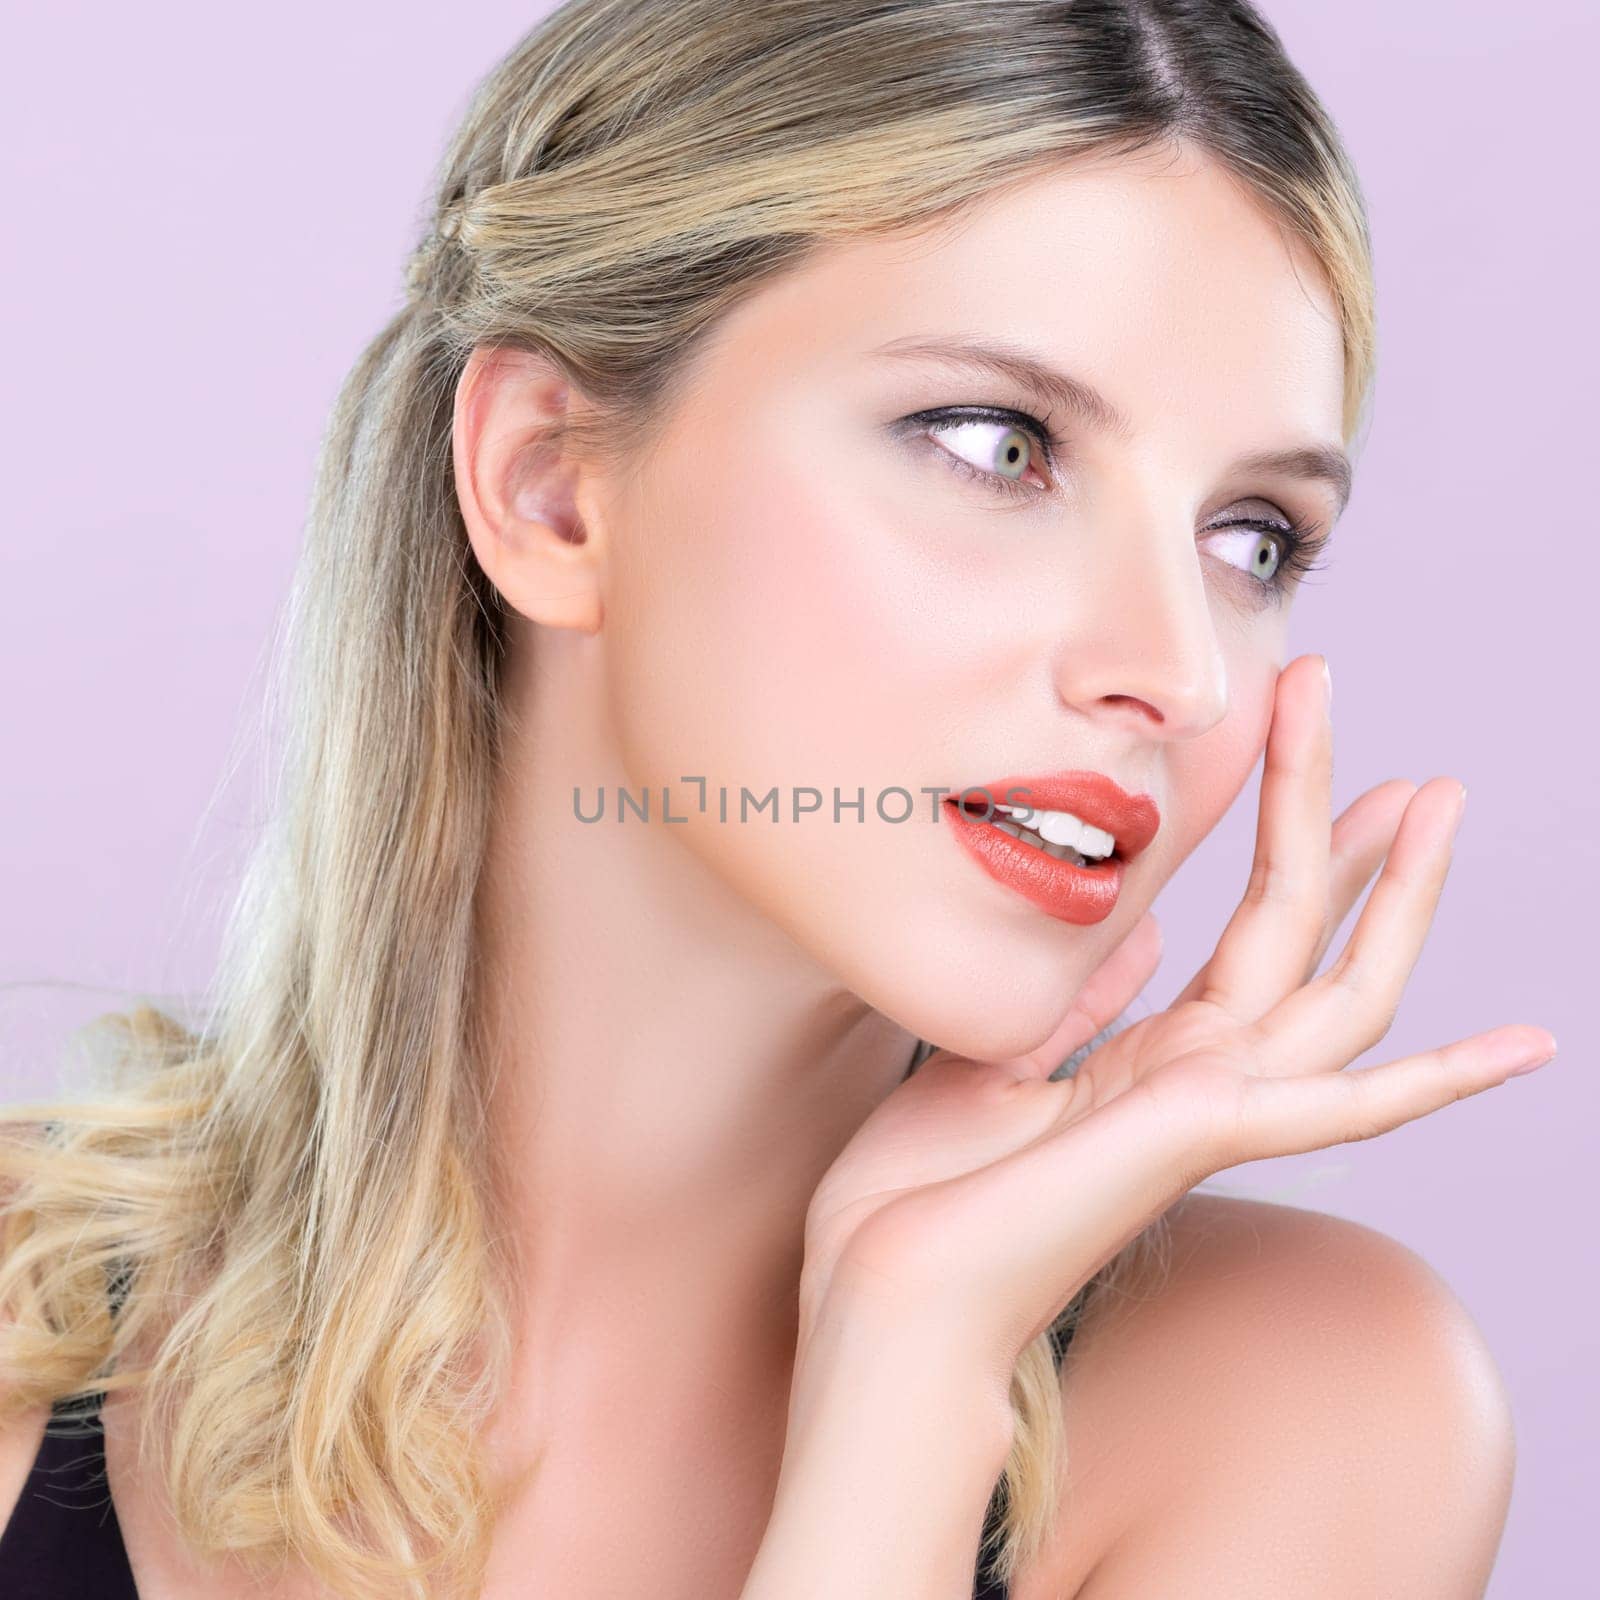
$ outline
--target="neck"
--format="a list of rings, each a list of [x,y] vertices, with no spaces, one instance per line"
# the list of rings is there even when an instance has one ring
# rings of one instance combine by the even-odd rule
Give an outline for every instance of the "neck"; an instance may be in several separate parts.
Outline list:
[[[528,712],[508,738],[478,904],[480,1005],[491,1041],[490,1124],[518,1282],[517,1430],[582,1406],[586,1393],[596,1403],[645,1359],[675,1395],[720,1396],[736,1411],[757,1395],[785,1396],[794,1345],[806,1208],[819,1180],[870,1112],[904,1078],[916,1040],[822,970],[786,933],[714,873],[652,805],[649,822],[615,820],[614,795],[629,784],[620,760],[590,732],[606,726],[596,673],[555,669],[523,691]],[[606,817],[587,825],[574,816],[573,788],[581,785],[586,813],[604,786]],[[567,660],[583,641],[563,640]]]

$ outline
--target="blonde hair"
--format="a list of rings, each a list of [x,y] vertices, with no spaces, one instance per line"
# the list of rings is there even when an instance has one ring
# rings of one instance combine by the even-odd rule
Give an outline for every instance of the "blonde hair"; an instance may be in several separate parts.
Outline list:
[[[548,356],[600,412],[566,441],[599,457],[645,450],[698,343],[732,305],[827,242],[956,219],[962,205],[1065,157],[1130,153],[1185,136],[1251,188],[1324,268],[1344,337],[1346,439],[1356,434],[1374,360],[1370,249],[1358,185],[1328,118],[1262,18],[1241,0],[572,0],[531,31],[479,86],[440,170],[430,230],[408,265],[408,300],[361,353],[339,394],[324,443],[281,661],[287,726],[279,790],[232,909],[206,1017],[190,1024],[143,1003],[101,1019],[119,1071],[86,1100],[11,1108],[0,1133],[0,1390],[8,1410],[131,1387],[144,1392],[143,1454],[160,1418],[166,1491],[190,1546],[262,1568],[298,1556],[343,1594],[476,1594],[497,1509],[475,1438],[507,1375],[510,1301],[486,1177],[485,1048],[470,996],[474,900],[500,734],[506,611],[470,554],[452,483],[451,428],[455,382],[476,344],[513,346]],[[1005,1511],[996,1572],[1009,1579],[1052,1532],[1065,1464],[1054,1336],[1082,1310],[1081,1292],[1016,1366],[1016,1442],[997,1489]],[[1089,1284],[1111,1283],[1159,1237],[1150,1229]]]

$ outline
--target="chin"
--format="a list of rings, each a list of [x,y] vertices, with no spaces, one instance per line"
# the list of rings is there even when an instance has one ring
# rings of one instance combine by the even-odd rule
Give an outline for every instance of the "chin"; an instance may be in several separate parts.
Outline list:
[[[843,984],[891,1020],[936,1047],[978,1060],[1001,1060],[1021,1055],[1043,1045],[1064,1019],[1085,982],[1126,931],[1121,911],[1109,922],[1093,928],[1074,927],[1038,916],[1025,925],[985,926],[938,916],[906,920],[889,937],[879,936],[863,946],[852,937],[848,948],[835,947],[828,962]]]

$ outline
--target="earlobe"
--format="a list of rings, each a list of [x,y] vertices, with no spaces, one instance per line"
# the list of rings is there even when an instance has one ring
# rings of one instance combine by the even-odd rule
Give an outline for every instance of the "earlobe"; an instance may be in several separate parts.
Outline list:
[[[562,420],[571,397],[566,379],[548,362],[526,351],[478,349],[470,355],[456,389],[453,434],[454,477],[462,515],[476,559],[507,603],[531,621],[593,633],[601,625],[600,542],[581,512],[581,469],[549,441],[550,429]]]

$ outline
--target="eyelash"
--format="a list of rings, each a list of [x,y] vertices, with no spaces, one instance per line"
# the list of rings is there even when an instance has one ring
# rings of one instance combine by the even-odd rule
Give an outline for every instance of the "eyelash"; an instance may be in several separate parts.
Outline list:
[[[1230,522],[1219,522],[1205,531],[1218,534],[1229,528],[1245,528],[1274,536],[1280,551],[1277,568],[1266,582],[1251,580],[1272,600],[1281,601],[1309,574],[1327,565],[1328,536],[1319,522],[1303,522],[1286,515],[1281,522],[1262,517],[1236,517]],[[1004,422],[1026,434],[1038,444],[1053,477],[1058,472],[1063,442],[1050,426],[1051,412],[1041,418],[1009,406],[937,406],[902,419],[908,429],[918,424],[924,433],[965,422]],[[1020,502],[1040,493],[996,472],[987,472],[941,446],[940,453],[954,471]]]

